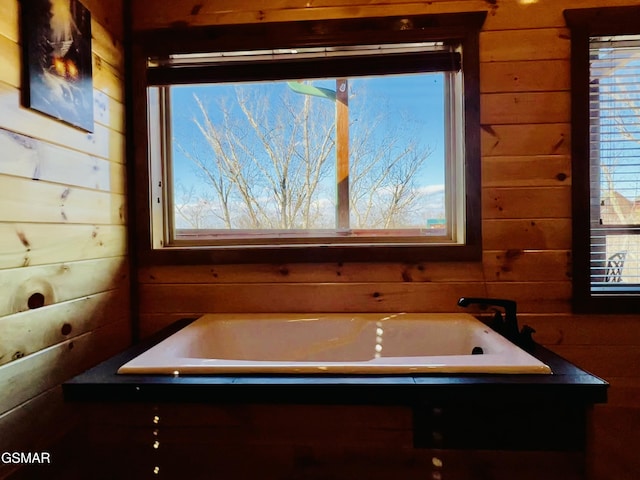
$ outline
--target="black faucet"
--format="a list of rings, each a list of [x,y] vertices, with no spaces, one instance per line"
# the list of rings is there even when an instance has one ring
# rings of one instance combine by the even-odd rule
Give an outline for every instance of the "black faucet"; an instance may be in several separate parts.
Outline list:
[[[504,309],[504,318],[498,309],[495,314],[492,322],[489,326],[513,343],[529,351],[535,345],[531,335],[535,330],[527,325],[523,326],[522,331],[519,330],[517,319],[517,305],[515,301],[505,299],[485,298],[461,297],[458,301],[458,305],[462,307],[466,307],[473,304],[489,307],[500,307]]]

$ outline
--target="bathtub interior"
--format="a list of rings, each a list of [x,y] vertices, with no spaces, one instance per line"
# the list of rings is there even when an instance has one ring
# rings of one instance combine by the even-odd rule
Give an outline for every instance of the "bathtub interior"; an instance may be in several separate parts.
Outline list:
[[[293,373],[395,374],[410,373],[552,373],[549,367],[498,334],[469,314],[422,314],[416,313],[368,314],[211,314],[205,315],[121,367],[118,374],[210,374]]]

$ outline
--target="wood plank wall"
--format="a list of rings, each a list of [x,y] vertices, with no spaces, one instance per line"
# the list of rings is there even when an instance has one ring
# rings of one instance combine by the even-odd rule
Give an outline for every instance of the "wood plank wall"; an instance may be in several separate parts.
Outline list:
[[[125,174],[123,26],[121,0],[82,0],[92,14],[95,133],[90,135],[20,106],[21,49],[18,0],[0,0],[0,289],[3,293],[0,299],[0,451],[42,451],[72,428],[76,417],[72,408],[63,404],[60,383],[130,344],[129,270],[127,253]],[[0,464],[0,478],[8,476],[13,465]]]
[[[138,271],[141,329],[145,336],[180,317],[211,311],[401,311],[456,311],[455,302],[459,295],[481,295],[511,298],[519,302],[521,321],[537,328],[537,339],[580,365],[612,381],[609,405],[595,409],[592,472],[594,478],[635,478],[640,468],[638,457],[640,412],[640,315],[614,316],[571,315],[571,230],[570,85],[569,76],[570,34],[562,15],[563,9],[640,4],[639,0],[434,0],[427,2],[408,0],[211,0],[188,1],[156,0],[152,9],[145,0],[133,0],[133,30],[223,24],[488,10],[488,16],[480,37],[484,256],[482,262],[459,264],[373,264],[148,266]]]

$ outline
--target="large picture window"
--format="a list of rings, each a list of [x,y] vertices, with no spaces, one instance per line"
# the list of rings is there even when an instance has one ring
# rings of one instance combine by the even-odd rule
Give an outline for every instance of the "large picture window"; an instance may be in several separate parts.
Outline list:
[[[416,261],[438,257],[467,259],[479,256],[479,134],[477,64],[477,25],[433,31],[412,29],[427,16],[410,19],[378,19],[378,38],[371,36],[364,20],[350,21],[350,42],[337,35],[315,40],[311,46],[300,39],[289,39],[275,48],[212,49],[145,54],[150,205],[152,250],[160,251],[208,248],[224,261],[225,252],[278,247],[290,261],[309,257],[310,250],[335,252],[328,259],[357,259],[356,247],[363,246],[369,250],[361,259],[375,260],[376,252],[383,252],[381,260],[393,260],[394,252],[409,248]],[[423,252],[444,247],[436,256]]]
[[[591,10],[567,11],[567,17],[572,27],[573,83],[574,106],[573,111],[574,231],[574,293],[576,311],[631,311],[637,307],[640,296],[640,27],[631,25],[623,19],[625,15],[637,16],[640,9],[600,9],[597,14]]]

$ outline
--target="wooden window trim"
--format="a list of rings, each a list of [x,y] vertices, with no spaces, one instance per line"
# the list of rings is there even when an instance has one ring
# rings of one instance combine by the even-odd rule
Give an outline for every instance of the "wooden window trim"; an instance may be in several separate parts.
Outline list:
[[[135,238],[136,251],[141,265],[169,264],[234,263],[353,262],[477,261],[482,257],[481,227],[479,48],[479,32],[487,12],[472,13],[312,21],[189,28],[180,27],[133,34],[131,51],[133,100],[131,104],[133,123],[133,168],[131,172],[135,182],[135,220],[130,228]],[[161,185],[150,185],[147,119],[147,96],[147,58],[169,54],[248,49],[304,47],[361,43],[364,37],[369,43],[435,41],[456,41],[462,45],[464,69],[463,92],[464,97],[465,159],[465,237],[462,245],[441,245],[409,243],[377,243],[350,245],[276,245],[212,247],[201,246],[153,248],[151,219],[154,214],[153,204]]]
[[[564,10],[564,15],[571,32],[571,85],[572,105],[571,109],[572,123],[572,249],[573,311],[577,313],[634,313],[640,310],[640,294],[635,295],[611,294],[597,296],[591,294],[590,267],[590,209],[586,208],[590,200],[589,161],[590,156],[589,87],[590,70],[589,65],[589,37],[594,36],[636,34],[640,34],[640,25],[637,20],[640,16],[640,6],[629,7],[608,7],[585,9]]]

